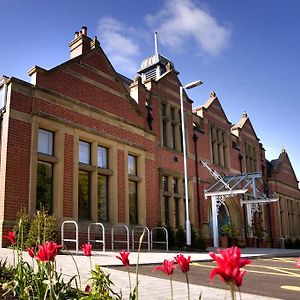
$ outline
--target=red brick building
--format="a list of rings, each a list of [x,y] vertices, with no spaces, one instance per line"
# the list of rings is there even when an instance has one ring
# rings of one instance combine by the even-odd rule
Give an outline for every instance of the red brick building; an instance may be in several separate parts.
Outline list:
[[[0,234],[11,228],[15,221],[16,213],[23,207],[32,215],[42,206],[55,215],[59,224],[66,220],[78,220],[81,229],[85,230],[90,222],[103,222],[108,229],[114,224],[141,225],[151,228],[161,224],[177,228],[185,226],[185,213],[182,128],[179,92],[181,82],[172,62],[158,53],[144,60],[136,78],[131,80],[117,73],[102,49],[98,40],[88,37],[86,26],[80,32],[76,32],[74,40],[69,44],[71,59],[49,71],[35,65],[29,72],[31,84],[13,77],[0,79],[1,126],[0,203]],[[265,232],[264,238],[275,246],[279,246],[281,237],[300,237],[300,193],[297,180],[286,152],[282,152],[277,160],[266,162],[265,151],[246,113],[239,122],[233,125],[229,122],[216,95],[213,91],[207,102],[199,108],[192,109],[193,102],[184,92],[184,106],[187,153],[189,205],[190,218],[195,229],[200,231],[209,242],[212,238],[210,199],[204,199],[204,192],[215,180],[199,162],[204,161],[222,175],[257,172],[263,173],[258,186],[264,190],[278,193],[280,201],[262,205],[252,220],[260,219],[260,228]],[[227,198],[219,212],[220,224],[231,223],[237,229],[240,241],[247,241],[247,211],[240,203],[239,196]]]

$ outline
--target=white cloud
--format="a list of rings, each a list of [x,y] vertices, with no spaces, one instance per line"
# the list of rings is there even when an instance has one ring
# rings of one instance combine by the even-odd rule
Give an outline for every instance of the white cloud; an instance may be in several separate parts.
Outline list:
[[[200,8],[191,0],[166,0],[163,7],[157,15],[147,15],[145,19],[147,24],[159,33],[160,43],[170,48],[175,51],[181,51],[184,49],[184,45],[192,41],[196,43],[199,53],[203,53],[211,55],[218,55],[228,44],[230,34],[230,30],[224,26],[220,25],[214,17],[206,11]]]
[[[121,72],[128,76],[135,74],[138,69],[138,63],[137,58],[140,54],[140,50],[138,45],[136,41],[128,36],[128,32],[134,34],[135,30],[134,28],[129,28],[126,25],[111,17],[104,17],[99,20],[98,25],[97,31],[101,44],[105,50],[109,58],[112,62],[117,72]]]

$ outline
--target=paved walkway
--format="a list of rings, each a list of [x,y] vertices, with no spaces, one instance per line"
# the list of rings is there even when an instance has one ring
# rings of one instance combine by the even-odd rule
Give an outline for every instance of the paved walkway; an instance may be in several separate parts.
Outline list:
[[[93,265],[98,264],[111,274],[111,278],[116,287],[116,292],[121,287],[124,299],[128,299],[129,290],[128,283],[128,276],[127,272],[118,270],[110,269],[113,266],[123,265],[115,256],[120,252],[106,252],[94,251],[92,258]],[[149,276],[139,275],[139,291],[140,299],[153,300],[170,298],[169,281]],[[81,253],[72,257],[69,255],[59,255],[56,257],[57,269],[61,271],[65,276],[72,276],[77,274],[76,267],[73,260],[77,263],[83,285],[87,284],[90,273],[90,266],[89,259]],[[198,285],[190,285],[191,299],[199,299],[200,292],[202,295],[201,299],[218,300],[230,299],[229,293],[225,290],[209,287],[201,286],[201,281]],[[300,256],[300,250],[250,248],[246,248],[242,250],[242,255],[246,257],[267,257]],[[151,264],[156,265],[162,263],[164,259],[171,259],[179,252],[140,252],[140,264]],[[186,294],[186,284],[181,282],[173,282],[174,292],[174,300],[178,299],[187,299]],[[203,253],[189,253],[192,261],[209,261],[211,259],[207,251]],[[0,251],[0,260],[7,258],[10,263],[13,263],[13,254],[11,249],[2,248]],[[242,300],[253,300],[280,299],[242,293]],[[133,265],[137,263],[137,252],[130,253],[130,264]],[[26,252],[24,252],[24,259],[29,262],[32,261]],[[131,273],[131,282],[135,283],[135,275]],[[216,250],[210,247],[211,252]]]

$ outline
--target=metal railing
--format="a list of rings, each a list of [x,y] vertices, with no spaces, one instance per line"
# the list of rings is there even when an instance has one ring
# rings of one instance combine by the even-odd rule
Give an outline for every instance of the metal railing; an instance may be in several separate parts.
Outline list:
[[[143,230],[145,229],[147,233],[147,241],[145,242],[142,241],[141,243],[143,244],[147,244],[148,250],[149,251],[151,250],[150,243],[150,232],[148,227],[144,226],[134,226],[132,229],[132,249],[133,251],[135,247],[135,243],[139,243],[139,240],[135,241],[135,235],[136,229],[140,229]]]
[[[93,243],[98,243],[102,244],[103,248],[103,252],[105,252],[105,228],[103,224],[101,223],[97,223],[97,222],[95,223],[91,223],[88,227],[88,243],[95,242]],[[102,233],[102,239],[96,239],[96,236],[94,240],[91,239],[91,228],[92,226],[101,227]]]
[[[153,244],[165,244],[166,246],[166,251],[170,250],[169,249],[168,240],[168,232],[166,228],[162,227],[153,227],[151,230],[150,239],[151,237],[151,248],[153,251]],[[153,232],[158,231],[161,230],[165,233],[165,241],[159,241],[153,240]]]
[[[79,240],[78,225],[76,221],[72,221],[70,220],[68,221],[64,221],[61,226],[61,241],[62,247],[64,247],[64,243],[67,242],[71,242],[76,243],[76,253],[78,253],[79,247]],[[75,227],[75,239],[65,239],[64,236],[64,229],[66,224],[73,224]]]
[[[129,251],[129,229],[127,225],[123,224],[116,224],[112,226],[111,232],[112,250],[114,250],[114,243],[126,243],[127,245],[127,251]],[[114,232],[116,228],[120,227],[118,228],[124,228],[126,232],[126,240],[114,240]]]

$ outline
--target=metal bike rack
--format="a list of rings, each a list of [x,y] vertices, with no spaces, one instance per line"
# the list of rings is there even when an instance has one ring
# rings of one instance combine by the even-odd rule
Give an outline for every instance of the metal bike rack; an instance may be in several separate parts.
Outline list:
[[[151,248],[153,251],[153,244],[165,244],[166,246],[166,251],[170,250],[169,249],[168,244],[168,232],[166,228],[162,227],[153,227],[151,230],[150,239],[151,237]],[[154,241],[153,238],[153,232],[156,231],[157,231],[160,230],[164,231],[165,235],[165,241]]]
[[[150,232],[148,227],[144,226],[134,226],[132,230],[132,250],[134,250],[134,247],[135,243],[139,243],[139,241],[135,241],[135,233],[136,229],[140,229],[144,230],[145,229],[147,233],[147,242],[142,242],[142,244],[147,244],[148,246],[148,251],[150,251],[151,250],[150,245]]]
[[[91,223],[88,227],[88,243],[94,242],[95,243],[99,243],[103,245],[103,252],[105,252],[105,229],[103,224],[101,223]],[[102,231],[102,239],[97,239],[91,240],[90,233],[92,225],[93,226],[101,227]]]
[[[78,225],[76,221],[71,221],[72,220],[68,221],[64,221],[61,226],[61,243],[63,248],[64,246],[64,242],[72,242],[76,243],[76,253],[78,252],[79,248],[79,240]],[[65,239],[64,236],[64,228],[66,224],[73,224],[75,227],[75,239]]]
[[[116,224],[112,226],[111,232],[112,250],[114,250],[114,243],[117,242],[122,243],[126,243],[127,245],[127,251],[129,251],[129,229],[127,225],[123,224]],[[117,227],[121,228],[125,228],[126,232],[126,235],[127,239],[125,240],[114,240],[114,231],[116,227],[117,229]]]

